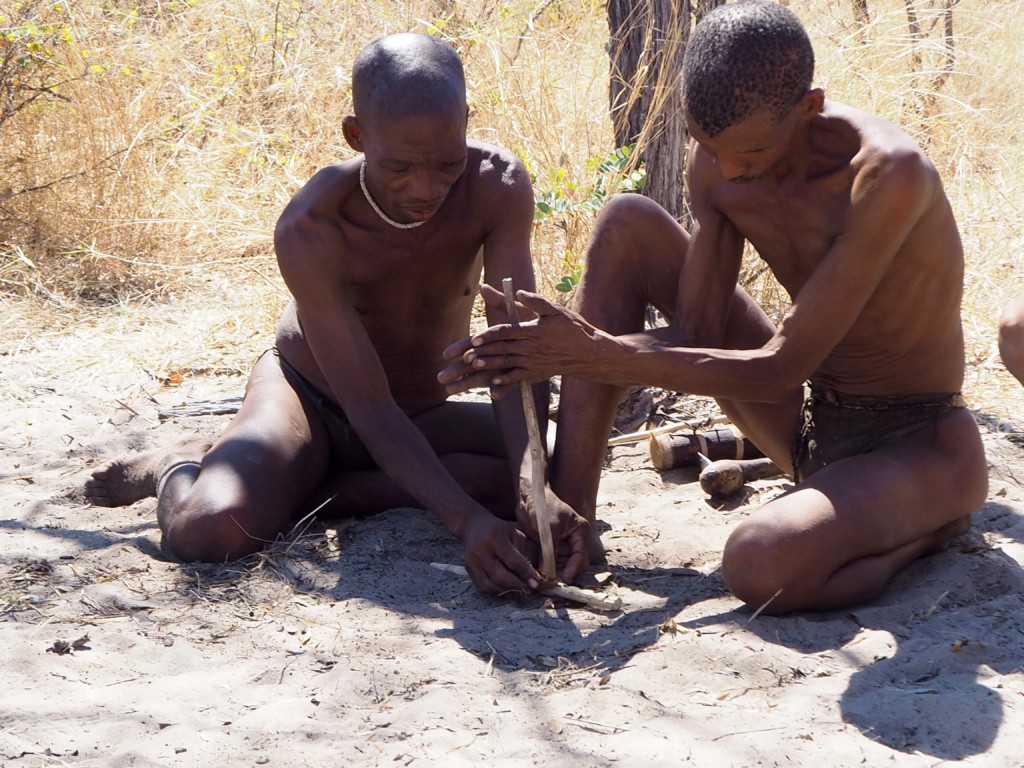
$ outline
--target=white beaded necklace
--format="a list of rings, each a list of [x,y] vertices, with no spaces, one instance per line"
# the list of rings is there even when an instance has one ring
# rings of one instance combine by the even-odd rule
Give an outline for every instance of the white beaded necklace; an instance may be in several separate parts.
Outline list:
[[[363,193],[367,201],[376,214],[386,223],[394,228],[406,230],[419,227],[427,223],[427,220],[408,223],[400,223],[387,216],[377,204],[371,195],[365,182],[366,161],[364,160],[360,167],[359,176],[360,185]]]

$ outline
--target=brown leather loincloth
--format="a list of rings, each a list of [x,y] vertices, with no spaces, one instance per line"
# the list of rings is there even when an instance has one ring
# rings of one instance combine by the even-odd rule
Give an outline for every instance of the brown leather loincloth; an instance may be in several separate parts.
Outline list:
[[[943,418],[966,406],[959,393],[880,397],[858,396],[845,394],[813,384],[808,384],[792,449],[794,480],[799,483],[827,465],[847,457],[870,452],[928,426],[935,427]]]
[[[356,433],[341,408],[325,397],[280,354],[278,349],[275,347],[267,351],[272,352],[288,382],[300,397],[311,405],[320,418],[328,432],[331,445],[331,462],[334,467],[347,470],[375,469],[376,464],[360,437]]]

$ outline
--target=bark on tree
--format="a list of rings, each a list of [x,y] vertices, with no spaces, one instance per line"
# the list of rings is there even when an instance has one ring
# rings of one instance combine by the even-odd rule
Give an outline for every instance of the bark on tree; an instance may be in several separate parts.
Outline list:
[[[913,46],[910,58],[910,65],[913,76],[911,90],[914,95],[913,109],[924,122],[924,139],[928,140],[929,128],[928,121],[940,112],[940,94],[955,67],[956,58],[953,11],[959,0],[941,0],[932,15],[931,24],[927,27],[923,24],[914,0],[904,0],[909,36]],[[941,22],[941,42],[937,44],[928,40],[929,36]],[[940,61],[925,64],[924,53],[940,56]]]
[[[851,0],[854,17],[859,29],[863,30],[870,22],[870,15],[867,0]]]
[[[646,167],[646,176],[643,193],[660,204],[677,218],[684,216],[684,168],[687,137],[679,87],[679,78],[692,12],[690,0],[608,0],[610,77],[610,108],[617,147],[635,144],[634,163]]]

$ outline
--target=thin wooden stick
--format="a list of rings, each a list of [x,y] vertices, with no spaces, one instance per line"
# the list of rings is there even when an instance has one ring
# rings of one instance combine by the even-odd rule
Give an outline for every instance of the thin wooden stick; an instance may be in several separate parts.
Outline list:
[[[546,584],[538,591],[543,595],[561,598],[583,604],[599,610],[612,611],[622,610],[623,603],[621,598],[617,597],[612,600],[608,600],[593,592],[568,585],[558,584]],[[468,576],[466,569],[462,566],[452,564],[433,562],[431,566],[440,570],[463,576]]]
[[[610,438],[608,442],[609,446],[638,442],[651,436],[671,433],[688,429],[696,429],[717,424],[729,422],[729,418],[723,414],[699,420],[691,420],[665,425],[655,428],[617,436]]]
[[[525,416],[532,462],[531,477],[531,493],[534,505],[542,555],[541,573],[547,579],[557,582],[557,569],[554,545],[547,513],[545,493],[545,459],[533,393],[530,382],[520,382],[523,410]],[[510,324],[514,327],[519,327],[518,313],[515,305],[515,295],[511,278],[504,278],[502,282],[507,312]]]

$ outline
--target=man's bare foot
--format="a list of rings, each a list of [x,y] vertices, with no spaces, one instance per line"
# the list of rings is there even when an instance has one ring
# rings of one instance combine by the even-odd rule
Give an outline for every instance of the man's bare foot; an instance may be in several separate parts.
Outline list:
[[[210,446],[211,442],[198,441],[165,448],[159,448],[129,458],[115,460],[94,471],[84,486],[84,495],[90,503],[97,506],[112,507],[126,506],[144,498],[155,496],[159,483],[165,472],[173,466],[185,462],[199,462]]]

